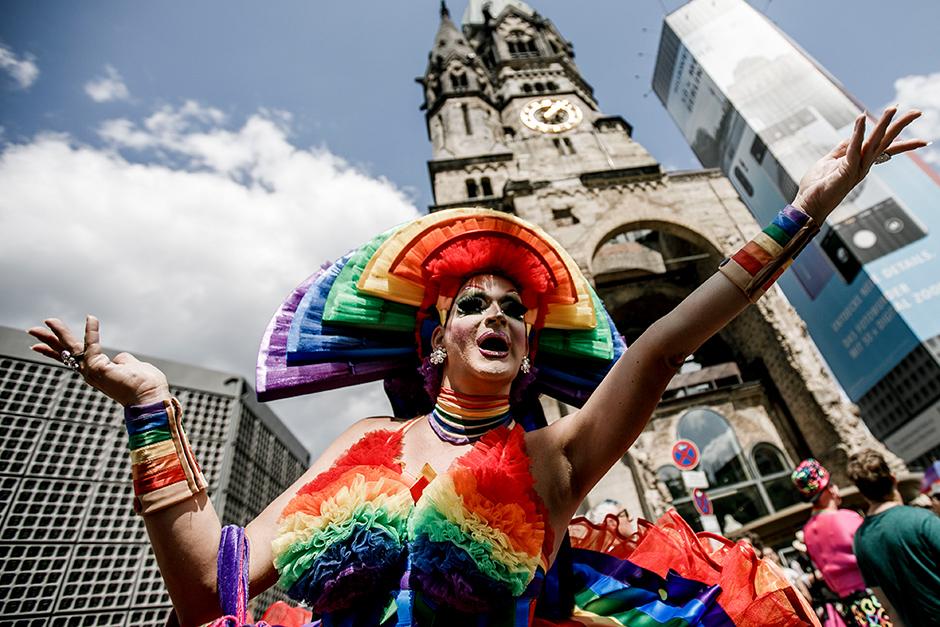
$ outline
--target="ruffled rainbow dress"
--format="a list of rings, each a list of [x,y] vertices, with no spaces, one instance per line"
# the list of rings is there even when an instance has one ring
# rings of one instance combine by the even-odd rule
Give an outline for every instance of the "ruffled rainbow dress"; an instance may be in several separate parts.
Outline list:
[[[440,476],[415,481],[403,474],[400,430],[369,433],[297,493],[286,508],[273,548],[281,585],[290,596],[309,605],[325,626],[522,626],[546,624],[667,626],[755,624],[736,608],[755,600],[755,585],[729,589],[733,579],[718,577],[722,569],[694,568],[680,561],[693,553],[682,534],[647,534],[646,551],[634,557],[572,548],[564,541],[550,571],[544,558],[554,546],[545,508],[534,489],[521,427],[501,427],[489,432]],[[427,356],[431,334],[448,309],[460,284],[470,275],[494,271],[519,286],[534,353],[531,395],[543,394],[580,407],[627,348],[592,287],[570,255],[543,230],[512,215],[475,207],[437,211],[389,230],[313,274],[288,296],[268,325],[257,360],[258,399],[271,400],[383,379],[397,417],[412,417],[428,411],[433,404],[418,373],[419,360]],[[521,404],[512,416],[526,428],[544,426],[544,417]],[[781,610],[779,625],[806,624]],[[677,568],[648,558],[667,554]],[[765,605],[755,615],[770,617]]]
[[[445,472],[433,478],[419,493],[404,475],[400,461],[402,432],[383,430],[367,434],[328,469],[301,489],[284,510],[278,535],[273,545],[280,586],[294,599],[307,603],[326,625],[377,625],[442,624],[529,625],[544,570],[543,555],[552,545],[546,513],[533,485],[521,427],[505,425],[486,434]]]
[[[641,520],[640,537],[632,539],[626,551],[593,534],[591,548],[571,548],[565,541],[550,572],[545,567],[553,542],[546,511],[534,487],[522,428],[517,425],[500,427],[486,434],[442,475],[416,482],[405,475],[400,461],[403,431],[382,430],[369,433],[336,460],[332,467],[301,488],[284,510],[273,548],[280,586],[293,598],[308,605],[324,626],[484,626],[623,625],[655,627],[779,625],[789,627],[817,624],[784,580],[744,545],[697,536],[673,511],[655,525]]]

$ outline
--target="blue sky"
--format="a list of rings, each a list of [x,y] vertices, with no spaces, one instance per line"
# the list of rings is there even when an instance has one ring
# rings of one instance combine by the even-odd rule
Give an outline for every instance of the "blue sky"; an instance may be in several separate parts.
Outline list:
[[[255,2],[135,3],[112,1],[82,3],[37,0],[4,3],[0,40],[0,324],[23,327],[54,313],[77,323],[86,311],[101,314],[107,344],[251,375],[258,338],[281,297],[325,259],[335,257],[377,231],[416,214],[431,202],[426,165],[430,153],[415,77],[421,75],[438,22],[438,2]],[[753,0],[773,20],[873,110],[898,101],[925,109],[918,133],[928,139],[940,139],[940,2],[904,0],[892,6],[872,0]],[[698,164],[649,87],[663,14],[683,4],[676,0],[535,1],[529,4],[552,20],[575,47],[578,65],[607,113],[624,115],[635,127],[635,138],[670,169],[696,168]],[[353,418],[382,410],[381,392],[374,386],[355,395],[336,393],[276,405],[314,451]],[[466,2],[450,2],[451,13],[459,20]],[[310,413],[322,416],[311,428]]]

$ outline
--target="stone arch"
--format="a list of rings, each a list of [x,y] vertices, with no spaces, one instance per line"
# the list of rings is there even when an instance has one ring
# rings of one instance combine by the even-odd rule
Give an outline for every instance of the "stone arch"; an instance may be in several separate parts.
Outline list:
[[[701,227],[677,216],[666,216],[660,211],[646,209],[631,209],[631,215],[627,220],[622,216],[608,214],[603,219],[596,222],[584,236],[582,250],[590,251],[590,258],[584,260],[590,275],[594,276],[594,260],[598,252],[605,243],[620,234],[636,230],[647,229],[662,232],[688,241],[717,259],[722,258],[721,248],[715,238],[701,232]]]

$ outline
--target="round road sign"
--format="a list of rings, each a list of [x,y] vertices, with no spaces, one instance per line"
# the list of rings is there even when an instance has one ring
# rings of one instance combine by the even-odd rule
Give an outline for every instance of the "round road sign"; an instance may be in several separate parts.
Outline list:
[[[702,489],[695,488],[692,492],[692,497],[693,503],[696,509],[701,515],[706,516],[713,515],[714,512],[712,504],[707,494]]]
[[[671,455],[673,463],[679,468],[683,470],[692,470],[699,464],[700,458],[699,450],[693,442],[686,440],[678,440],[672,448]]]

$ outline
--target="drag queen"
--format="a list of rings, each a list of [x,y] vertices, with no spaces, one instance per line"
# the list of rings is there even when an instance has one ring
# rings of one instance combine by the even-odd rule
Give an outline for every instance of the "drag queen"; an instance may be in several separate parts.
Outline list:
[[[706,543],[671,513],[656,525],[643,523],[637,546],[618,555],[571,548],[565,530],[587,492],[622,457],[646,425],[667,384],[687,356],[763,294],[816,233],[818,226],[875,164],[925,144],[896,138],[920,113],[888,109],[865,140],[865,117],[858,117],[852,136],[823,158],[802,178],[797,196],[757,237],[724,262],[717,272],[627,349],[598,299],[572,259],[543,231],[511,215],[480,209],[457,209],[428,215],[384,233],[311,276],[279,308],[264,337],[258,364],[258,394],[268,400],[383,378],[396,417],[367,418],[353,425],[291,486],[244,529],[221,526],[181,421],[183,410],[159,370],[124,353],[109,359],[100,349],[98,320],[88,317],[83,342],[58,319],[28,331],[41,342],[32,348],[77,370],[87,382],[124,406],[136,499],[180,623],[193,626],[230,613],[243,622],[247,596],[275,584],[311,608],[324,625],[493,625],[584,624],[681,625],[812,624],[804,603],[745,547],[719,539]],[[536,399],[543,392],[581,408],[546,427]]]

